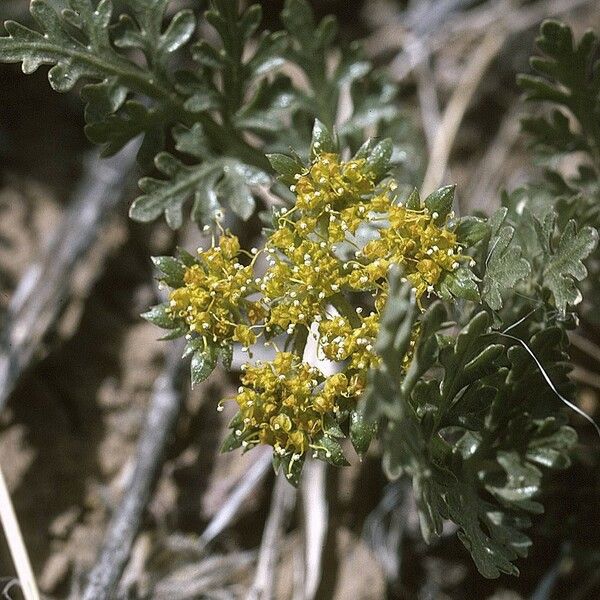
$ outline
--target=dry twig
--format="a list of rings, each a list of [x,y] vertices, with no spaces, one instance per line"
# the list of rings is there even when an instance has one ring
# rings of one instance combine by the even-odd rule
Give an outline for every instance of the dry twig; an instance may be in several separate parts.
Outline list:
[[[326,464],[320,461],[310,460],[305,465],[301,486],[303,510],[303,523],[305,543],[305,557],[304,600],[313,600],[316,595],[321,578],[323,550],[326,538],[328,526],[328,507],[326,499],[325,479],[326,475]]]
[[[591,0],[540,0],[534,4],[518,7],[513,0],[500,0],[490,3],[484,3],[479,7],[471,9],[467,12],[455,10],[446,13],[445,18],[436,20],[431,24],[423,23],[418,37],[419,48],[411,47],[405,42],[406,22],[401,13],[394,19],[388,19],[390,24],[377,31],[367,42],[366,47],[370,54],[384,53],[402,46],[402,50],[391,63],[390,68],[399,81],[405,79],[422,62],[429,60],[431,56],[450,44],[451,40],[457,37],[480,35],[494,27],[500,26],[514,34],[522,32],[536,25],[544,19],[563,14],[586,5],[592,6]]]
[[[502,29],[495,29],[488,32],[481,43],[474,51],[445,109],[440,126],[436,135],[422,186],[422,195],[427,195],[436,189],[442,184],[446,171],[451,150],[457,133],[465,113],[486,70],[501,48],[507,36],[507,31]]]
[[[275,573],[282,538],[287,522],[296,502],[296,491],[281,473],[276,480],[272,496],[272,501],[268,518],[263,533],[258,559],[255,578],[251,588],[246,596],[247,600],[272,600],[274,596]]]
[[[574,347],[583,352],[592,358],[597,362],[600,363],[600,346],[599,346],[589,339],[581,335],[576,332],[569,332],[569,340]]]
[[[424,62],[416,67],[415,71],[417,79],[417,93],[421,110],[421,119],[429,152],[431,153],[434,145],[437,130],[439,129],[441,118],[439,102],[434,75],[428,63]]]
[[[35,360],[45,337],[55,322],[70,295],[73,275],[76,266],[84,260],[95,243],[100,229],[121,201],[135,162],[136,147],[129,145],[117,157],[102,159],[95,153],[86,160],[83,177],[65,217],[41,260],[27,270],[15,291],[8,309],[0,340],[0,411],[23,373]]]
[[[181,359],[183,348],[182,340],[173,343],[168,353],[164,372],[155,382],[150,405],[138,444],[134,469],[130,483],[109,525],[97,563],[90,573],[87,586],[82,596],[83,600],[104,600],[110,598],[126,565],[136,535],[140,525],[144,509],[150,497],[152,486],[161,465],[161,460],[171,431],[178,417],[183,399],[183,388],[184,374],[189,367]]]
[[[570,373],[570,377],[576,382],[588,386],[597,390],[600,390],[600,375],[584,368],[576,365]]]
[[[367,517],[364,523],[362,537],[371,549],[382,568],[388,582],[396,582],[400,573],[402,558],[401,542],[405,532],[409,509],[409,497],[408,483],[405,479],[390,484],[386,487],[378,505]]]
[[[256,551],[248,552],[234,552],[224,555],[210,556],[196,563],[184,565],[156,583],[150,597],[154,600],[190,600],[198,598],[219,598],[215,592],[218,589],[222,590],[227,586],[238,583],[250,568],[256,559]],[[224,597],[240,597],[236,594],[228,594]]]
[[[21,589],[26,600],[39,600],[39,593],[27,551],[15,513],[11,499],[5,481],[1,468],[0,470],[0,520],[18,577]]]
[[[465,207],[467,213],[477,209],[490,211],[490,205],[497,196],[497,192],[502,182],[502,167],[505,163],[520,134],[520,124],[519,120],[520,108],[515,105],[505,116],[494,138],[481,158],[470,179],[470,188],[467,194],[468,207]]]
[[[199,544],[201,550],[205,549],[222,531],[228,527],[237,513],[244,501],[263,479],[269,471],[271,466],[271,451],[267,448],[259,450],[255,450],[255,461],[234,488],[221,508],[214,516],[200,537]]]

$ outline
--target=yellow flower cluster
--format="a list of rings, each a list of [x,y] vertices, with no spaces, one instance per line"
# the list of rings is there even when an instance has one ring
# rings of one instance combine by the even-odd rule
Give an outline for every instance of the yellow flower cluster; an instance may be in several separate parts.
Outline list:
[[[326,380],[324,390],[332,390],[343,381],[338,394],[342,399],[357,398],[365,386],[368,372],[379,360],[374,350],[382,310],[387,296],[387,273],[391,264],[399,264],[415,289],[417,298],[436,292],[436,285],[445,273],[450,273],[470,258],[462,254],[455,235],[446,225],[447,220],[422,208],[414,210],[393,202],[394,183],[378,184],[363,159],[342,162],[336,154],[324,153],[317,156],[310,167],[296,177],[296,183],[290,187],[298,199],[294,207],[277,215],[276,228],[269,238],[265,250],[269,264],[260,286],[268,313],[265,325],[268,332],[279,330],[293,336],[299,324],[309,328],[316,322],[320,357],[341,365],[344,371]],[[244,387],[237,399],[247,422],[244,431],[253,430],[252,443],[266,443],[274,446],[278,452],[304,453],[324,430],[323,420],[324,414],[336,414],[339,408],[335,397],[313,394],[320,381],[306,364],[286,374],[280,371],[279,358],[247,372],[243,383],[249,384],[248,375],[264,383],[278,376],[281,381],[269,389],[258,386]],[[348,301],[338,302],[344,295],[368,291],[373,297],[371,308],[355,310]],[[361,247],[357,245],[356,234],[360,226],[370,223],[377,236]],[[337,249],[343,242],[354,247],[354,257],[345,260]],[[252,407],[263,406],[270,410],[248,413],[248,399]],[[288,384],[303,393],[291,393]],[[301,386],[298,377],[305,378]]]
[[[379,363],[374,348],[382,312],[388,293],[387,273],[392,264],[400,265],[420,304],[424,295],[438,294],[440,281],[468,261],[448,223],[448,216],[429,212],[425,207],[411,208],[395,201],[395,184],[390,181],[379,182],[364,158],[343,162],[337,154],[321,153],[295,179],[290,188],[298,198],[294,207],[275,214],[274,228],[263,250],[247,253],[249,265],[241,265],[239,241],[231,234],[223,234],[218,245],[198,254],[197,264],[185,269],[185,285],[172,291],[169,311],[187,324],[190,333],[224,345],[236,341],[249,348],[261,333],[269,338],[286,333],[294,352],[278,352],[272,361],[246,365],[236,399],[240,412],[233,425],[235,444],[246,448],[269,443],[277,455],[295,461],[310,449],[321,451],[328,423],[351,410],[366,384],[368,371]],[[316,366],[302,361],[307,332],[316,338],[317,358],[337,364],[337,373],[326,378]],[[268,264],[262,276],[254,273],[256,256],[264,255]],[[368,242],[361,242],[361,227],[369,229]],[[411,347],[419,333],[415,328]]]
[[[337,293],[375,291],[384,303],[386,290],[385,279],[391,264],[401,265],[419,300],[426,293],[435,293],[435,286],[445,274],[453,271],[470,258],[462,253],[454,233],[447,228],[447,218],[439,222],[439,216],[422,208],[414,210],[393,201],[394,182],[377,186],[363,159],[342,162],[336,154],[325,153],[318,156],[306,173],[297,175],[297,183],[290,188],[298,195],[295,207],[280,214],[277,220],[277,228],[267,243],[272,268],[266,273],[264,291],[268,302],[277,306],[276,317],[283,313],[293,315],[288,323],[314,321],[315,316],[324,316],[323,306]],[[379,236],[362,247],[357,246],[356,234],[360,226],[370,224]],[[354,247],[354,259],[342,261],[337,250],[342,243]],[[278,318],[272,323],[283,328],[289,327]]]
[[[418,301],[426,293],[435,293],[435,287],[445,272],[449,273],[459,268],[462,262],[471,261],[470,257],[463,254],[454,233],[447,228],[436,223],[436,215],[424,210],[411,210],[402,205],[390,203],[386,210],[386,215],[380,219],[388,225],[379,230],[379,238],[369,242],[356,254],[365,260],[353,264],[354,269],[349,283],[354,289],[361,290],[367,287],[374,287],[385,275],[392,264],[402,265],[406,279],[413,285]]]
[[[324,415],[338,413],[340,409],[340,400],[354,394],[344,374],[338,374],[326,379],[317,368],[304,362],[292,352],[279,352],[273,361],[256,363],[245,368],[236,400],[240,410],[239,428],[234,432],[239,438],[243,447],[248,448],[260,443],[272,445],[276,453],[282,455],[291,453],[299,457],[314,445],[314,440],[324,433]]]
[[[360,316],[360,325],[353,327],[347,317],[335,316],[319,323],[320,348],[327,359],[337,362],[346,362],[347,370],[356,376],[356,385],[361,392],[366,382],[366,375],[369,369],[375,367],[379,362],[379,358],[373,349],[379,328],[379,312],[374,312],[365,317]]]
[[[324,317],[327,304],[324,300],[340,292],[341,280],[340,261],[332,253],[325,241],[320,242],[298,238],[294,244],[275,250],[270,243],[267,249],[270,267],[265,274],[261,286],[265,302],[270,308],[269,318],[266,325],[268,329],[278,327],[292,334],[297,324],[309,325]]]
[[[237,237],[225,233],[220,239],[218,245],[205,250],[199,248],[196,263],[184,270],[184,286],[171,291],[168,312],[173,318],[184,322],[191,333],[204,337],[207,343],[218,342],[221,346],[236,340],[247,348],[256,342],[256,334],[251,330],[265,315],[261,304],[247,299],[249,295],[257,291],[257,287],[252,277],[254,267],[242,265],[239,260],[241,250]]]
[[[375,185],[374,176],[366,167],[366,162],[363,158],[342,162],[337,154],[331,153],[321,153],[303,175],[297,176],[297,183],[291,188],[297,197],[296,206],[305,218],[318,216],[326,210],[340,210],[351,204],[356,203],[359,199],[372,193]]]

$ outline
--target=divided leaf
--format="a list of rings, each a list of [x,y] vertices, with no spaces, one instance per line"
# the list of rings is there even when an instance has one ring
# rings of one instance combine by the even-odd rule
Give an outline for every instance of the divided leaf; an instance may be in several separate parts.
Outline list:
[[[253,214],[255,203],[250,187],[269,183],[269,176],[255,168],[233,159],[220,159],[208,160],[199,165],[187,166],[170,154],[165,152],[158,154],[155,161],[157,169],[170,178],[165,180],[144,177],[139,184],[144,194],[136,199],[129,210],[132,219],[143,222],[151,221],[164,213],[168,224],[175,229],[183,223],[182,206],[188,199],[193,198],[192,219],[201,224],[207,224],[216,219],[220,219],[221,202],[227,202],[232,210],[241,218],[246,220]]]
[[[495,216],[498,226],[493,227],[486,258],[485,272],[483,277],[482,298],[493,310],[499,310],[503,304],[502,294],[507,290],[513,289],[516,283],[529,275],[531,269],[529,264],[522,254],[521,249],[513,240],[515,231],[513,227],[506,225],[502,225],[506,211],[501,209]]]
[[[49,80],[56,91],[69,91],[80,81],[85,108],[86,133],[93,142],[103,145],[103,155],[113,155],[134,138],[144,137],[137,157],[144,169],[151,169],[154,162],[162,173],[173,172],[170,183],[148,178],[141,181],[143,195],[132,207],[133,218],[152,221],[164,213],[172,228],[182,225],[181,204],[190,196],[196,199],[191,218],[202,224],[210,222],[221,203],[218,196],[230,196],[229,206],[244,219],[249,217],[255,206],[249,189],[256,184],[258,169],[261,182],[269,183],[263,173],[270,171],[264,152],[283,152],[294,146],[303,157],[309,156],[310,124],[316,117],[331,128],[337,108],[341,87],[352,86],[354,114],[349,115],[352,132],[348,131],[343,143],[353,143],[383,120],[392,121],[399,113],[393,101],[395,87],[383,81],[381,74],[375,74],[357,44],[343,54],[334,70],[327,66],[338,25],[331,16],[316,24],[312,9],[306,0],[287,0],[283,13],[284,31],[258,33],[263,13],[259,4],[244,7],[236,0],[213,0],[204,16],[220,38],[215,46],[206,39],[190,44],[197,24],[193,11],[184,8],[166,21],[167,0],[125,0],[117,5],[121,12],[113,15],[111,1],[68,0],[69,8],[57,13],[51,0],[32,0],[31,11],[40,31],[9,21],[6,25],[8,36],[0,37],[0,62],[22,62],[24,73],[30,73],[43,64],[50,64]],[[389,140],[374,146],[370,165],[378,177],[386,171],[393,151]],[[270,75],[287,61],[293,61],[308,74],[309,87],[297,87],[288,76],[281,74]],[[188,46],[195,64],[175,71],[172,56]],[[160,152],[169,146],[171,129],[178,151],[194,156],[195,164]],[[250,167],[233,167],[228,177],[214,157]],[[335,147],[334,134],[329,141],[317,135],[324,149]],[[285,198],[286,192],[275,185],[272,190]],[[196,135],[192,153],[185,145]],[[370,90],[362,103],[360,87]],[[381,113],[372,107],[379,102],[386,108]],[[182,136],[182,128],[192,133]]]
[[[521,75],[519,80],[528,100],[541,101],[555,108],[550,115],[536,115],[523,120],[523,129],[530,134],[540,162],[547,170],[544,182],[526,188],[529,195],[543,197],[548,208],[557,212],[559,225],[566,228],[557,250],[559,257],[552,252],[551,264],[542,265],[544,284],[552,293],[557,307],[564,315],[567,306],[580,302],[581,294],[574,282],[583,280],[588,270],[596,271],[598,263],[598,252],[594,250],[596,234],[587,228],[576,234],[569,222],[573,218],[581,229],[588,225],[600,227],[600,56],[598,52],[600,40],[594,32],[588,31],[576,42],[569,26],[555,21],[547,21],[542,24],[537,42],[543,55],[531,58],[531,65],[540,75]],[[588,320],[597,321],[600,301],[592,283],[584,284],[588,301],[582,310]],[[568,160],[576,161],[577,175],[565,175],[561,159],[564,154],[573,154]],[[531,210],[541,222],[539,215]],[[582,262],[586,258],[585,268]]]
[[[556,247],[551,255],[543,271],[544,285],[552,292],[556,306],[562,315],[565,315],[567,307],[578,304],[583,298],[575,283],[584,279],[587,275],[587,270],[582,261],[587,258],[596,247],[598,240],[598,231],[590,227],[584,227],[577,231],[576,223],[571,219],[563,231]]]
[[[60,92],[70,91],[81,80],[88,84],[82,87],[82,97],[85,103],[86,132],[92,141],[105,145],[104,155],[116,153],[131,139],[142,133],[147,134],[142,156],[147,161],[149,152],[161,149],[164,143],[164,130],[181,108],[173,98],[171,83],[164,73],[166,57],[187,42],[195,29],[195,19],[190,10],[184,10],[174,16],[165,32],[161,33],[166,0],[147,2],[127,0],[133,16],[122,14],[116,28],[111,28],[112,6],[111,1],[103,0],[96,5],[89,0],[69,0],[69,7],[58,14],[49,0],[31,0],[30,11],[41,31],[36,31],[9,20],[5,25],[9,36],[0,38],[0,62],[21,62],[24,73],[30,74],[43,64],[53,65],[48,74],[52,88]],[[148,67],[143,69],[117,49],[139,48],[145,53]],[[145,107],[137,102],[125,102],[131,93],[152,99],[158,105]]]
[[[405,474],[411,477],[424,538],[428,541],[441,533],[443,520],[449,518],[459,526],[459,537],[472,556],[479,571],[486,577],[494,578],[503,573],[518,575],[514,560],[526,555],[531,542],[522,531],[530,525],[529,513],[538,513],[542,507],[535,499],[541,487],[543,473],[539,467],[564,468],[569,462],[568,454],[576,439],[573,430],[563,425],[559,403],[531,356],[517,342],[495,335],[490,329],[490,317],[484,312],[477,313],[452,341],[435,333],[443,326],[444,312],[434,304],[421,320],[422,331],[410,364],[400,386],[390,385],[388,369],[373,372],[368,393],[370,413],[384,419],[381,428],[384,470],[391,479]],[[530,336],[540,326],[532,320],[521,324],[519,330],[556,386],[564,386],[567,372],[563,369],[565,337],[557,326]],[[405,320],[389,320],[378,341],[379,354],[397,358],[398,339],[404,340]],[[503,214],[491,222],[493,232],[502,228]],[[397,288],[391,296],[387,307],[394,307],[399,301]]]
[[[518,82],[525,90],[527,100],[548,101],[568,109],[581,125],[584,133],[598,149],[600,142],[600,64],[597,52],[599,38],[591,31],[586,32],[578,43],[575,43],[570,27],[560,22],[549,20],[542,24],[537,42],[544,55],[531,58],[531,65],[541,76],[521,75]],[[558,151],[581,149],[589,146],[581,135],[571,131],[565,118],[554,113],[553,121],[539,120],[526,122],[526,128],[536,135],[538,144],[549,145]]]

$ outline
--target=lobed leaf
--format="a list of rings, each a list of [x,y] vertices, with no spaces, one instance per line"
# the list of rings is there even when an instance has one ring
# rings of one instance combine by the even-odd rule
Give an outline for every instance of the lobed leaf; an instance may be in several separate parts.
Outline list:
[[[252,215],[255,205],[250,186],[268,183],[269,177],[259,170],[232,159],[225,158],[209,160],[199,165],[189,166],[184,164],[169,153],[160,153],[155,160],[156,168],[171,179],[163,180],[145,178],[140,181],[140,187],[144,194],[136,199],[130,209],[130,218],[143,222],[151,221],[164,213],[168,224],[173,228],[179,228],[183,222],[182,207],[186,201],[193,197],[192,218],[198,223],[207,224],[218,217],[222,206],[221,202],[227,202],[232,210],[243,219],[247,219]]]
[[[568,306],[578,304],[582,298],[581,293],[574,282],[583,280],[587,275],[587,269],[582,261],[587,258],[596,247],[598,240],[598,233],[596,229],[589,227],[585,227],[577,231],[576,223],[571,219],[563,231],[557,246],[547,262],[543,272],[544,284],[552,292],[555,303],[560,313],[564,315]]]
[[[531,270],[529,263],[522,255],[521,248],[513,241],[515,232],[513,227],[498,225],[490,236],[486,258],[485,270],[481,295],[484,301],[494,310],[499,310],[503,304],[503,293],[514,288],[515,284],[529,275]],[[497,217],[500,224],[504,219],[505,211]]]

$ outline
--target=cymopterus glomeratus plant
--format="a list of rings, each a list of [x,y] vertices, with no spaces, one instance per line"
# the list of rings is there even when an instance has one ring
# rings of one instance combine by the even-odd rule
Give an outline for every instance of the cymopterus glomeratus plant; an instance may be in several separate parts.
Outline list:
[[[166,339],[185,336],[193,384],[208,378],[219,362],[230,369],[235,347],[244,355],[237,396],[220,400],[238,405],[223,450],[271,445],[275,469],[297,486],[305,460],[315,458],[342,467],[349,459],[345,437],[362,456],[376,436],[385,473],[392,479],[405,475],[412,479],[424,537],[431,541],[449,518],[484,577],[519,573],[513,561],[526,555],[531,541],[523,531],[543,508],[536,499],[546,470],[568,467],[576,433],[567,423],[566,405],[572,408],[567,333],[574,325],[588,267],[596,273],[600,154],[600,79],[594,34],[588,33],[576,44],[568,27],[552,21],[543,24],[538,44],[544,55],[532,61],[539,74],[520,79],[529,99],[554,103],[560,108],[550,117],[532,117],[523,123],[548,178],[504,195],[501,208],[489,216],[454,214],[454,186],[445,186],[422,198],[416,190],[421,175],[418,162],[405,160],[407,143],[417,155],[419,143],[392,80],[366,60],[359,46],[336,48],[336,21],[328,17],[317,23],[306,0],[287,0],[282,16],[283,30],[259,34],[261,6],[242,8],[236,0],[213,0],[203,19],[214,29],[216,45],[195,37],[197,16],[183,9],[164,24],[168,0],[124,0],[117,15],[110,1],[72,0],[60,13],[49,0],[32,0],[30,9],[38,28],[6,22],[7,36],[0,37],[0,61],[21,63],[25,74],[50,64],[49,83],[60,93],[79,87],[85,104],[86,134],[109,155],[140,137],[139,162],[151,175],[140,180],[141,193],[129,210],[132,219],[149,222],[162,216],[174,230],[182,226],[188,211],[205,235],[204,247],[154,259],[162,282],[169,288],[168,300],[143,315],[167,331]],[[259,211],[264,227],[261,243],[249,248],[233,231],[238,219],[248,220]],[[553,167],[557,156],[575,152],[585,155],[578,176],[566,181]],[[586,285],[582,310],[593,311],[596,290]],[[352,107],[341,117],[336,113],[343,93]],[[290,77],[290,65],[303,77]]]

